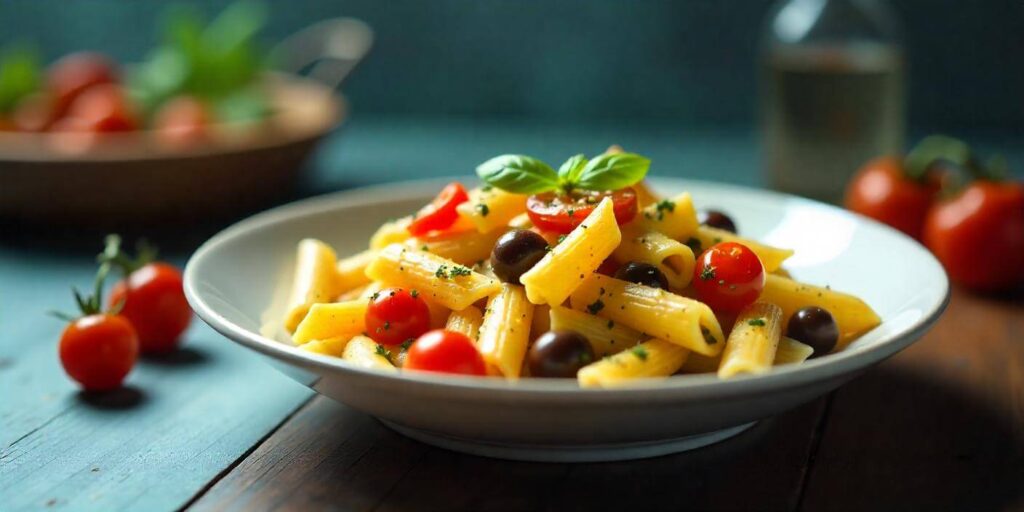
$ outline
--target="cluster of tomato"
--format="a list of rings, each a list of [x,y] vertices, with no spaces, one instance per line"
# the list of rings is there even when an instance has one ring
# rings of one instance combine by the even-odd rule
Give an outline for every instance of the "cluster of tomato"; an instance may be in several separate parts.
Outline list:
[[[81,316],[58,315],[70,322],[60,337],[59,352],[61,362],[67,374],[89,391],[104,391],[118,388],[133,367],[140,351],[147,354],[169,353],[177,348],[181,335],[191,322],[192,314],[183,292],[182,278],[178,269],[167,263],[151,261],[155,252],[150,250],[140,251],[139,257],[131,258],[121,250],[119,237],[113,236],[107,238],[107,249],[99,256],[100,266],[93,295],[84,296],[76,290],[74,294]],[[106,278],[112,270],[121,271],[123,278],[112,287],[109,299],[105,306],[102,295]]]
[[[951,280],[973,289],[984,291],[1000,291],[1024,284],[1024,183],[1009,181],[990,165],[980,165],[963,142],[939,136],[925,138],[905,159],[884,157],[873,160],[861,168],[847,187],[845,205],[849,209],[887,224],[923,242],[944,266]]]
[[[145,124],[141,109],[134,105],[120,78],[120,70],[115,62],[100,53],[80,52],[67,55],[53,63],[47,70],[40,90],[23,96],[5,117],[0,114],[0,130],[28,132],[114,133],[140,130]],[[149,124],[161,141],[170,145],[188,144],[202,139],[211,116],[204,103],[189,95],[181,95],[162,104],[155,112]]]

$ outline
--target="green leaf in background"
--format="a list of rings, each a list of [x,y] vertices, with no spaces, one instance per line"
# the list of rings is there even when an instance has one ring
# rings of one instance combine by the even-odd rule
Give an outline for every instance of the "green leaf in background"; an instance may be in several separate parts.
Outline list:
[[[267,96],[257,85],[248,88],[239,90],[224,97],[213,106],[218,119],[224,122],[237,123],[256,121],[265,118],[269,113],[270,107]]]
[[[0,52],[0,113],[9,113],[21,98],[35,91],[39,88],[41,81],[40,61],[36,52],[25,46],[11,46]]]
[[[912,179],[923,179],[930,167],[938,160],[944,160],[966,169],[973,159],[973,154],[969,146],[961,140],[941,135],[933,135],[923,138],[907,155],[905,161],[905,173]]]
[[[477,175],[486,183],[509,192],[523,194],[532,194],[556,189],[560,186],[558,174],[547,164],[540,160],[528,156],[507,154],[495,157],[479,165],[476,170]]]
[[[588,159],[582,154],[578,154],[571,157],[562,164],[558,171],[558,175],[563,187],[567,186],[571,187],[577,180],[588,162]]]
[[[603,154],[588,162],[579,175],[574,185],[580,188],[590,190],[617,190],[634,184],[642,180],[648,171],[650,164],[650,160],[641,156],[630,153],[620,153],[618,154]]]

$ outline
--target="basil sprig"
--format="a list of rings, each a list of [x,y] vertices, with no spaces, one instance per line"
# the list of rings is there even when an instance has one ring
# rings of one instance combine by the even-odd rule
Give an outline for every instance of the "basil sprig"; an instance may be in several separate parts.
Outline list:
[[[576,188],[599,191],[616,190],[632,185],[642,180],[649,169],[650,161],[639,155],[628,153],[603,154],[591,160],[580,154],[571,157],[561,165],[557,172],[549,165],[538,159],[523,155],[502,155],[491,159],[478,166],[476,170],[478,176],[487,184],[509,192],[521,194],[534,194],[556,190],[568,192]]]

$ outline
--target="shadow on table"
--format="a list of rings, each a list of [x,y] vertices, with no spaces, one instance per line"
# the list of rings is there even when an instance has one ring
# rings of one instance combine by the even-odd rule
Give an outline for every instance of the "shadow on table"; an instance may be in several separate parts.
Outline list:
[[[140,389],[130,385],[126,385],[117,389],[103,392],[83,391],[78,391],[77,398],[88,406],[95,409],[111,411],[120,411],[134,408],[144,403],[147,399],[145,392]]]
[[[207,352],[198,348],[190,346],[184,346],[167,353],[155,354],[144,354],[141,359],[143,363],[169,367],[187,367],[205,364],[210,361],[210,357]]]

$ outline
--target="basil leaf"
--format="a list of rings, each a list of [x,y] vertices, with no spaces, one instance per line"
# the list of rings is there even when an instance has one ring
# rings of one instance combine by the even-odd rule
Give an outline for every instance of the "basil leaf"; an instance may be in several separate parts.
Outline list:
[[[523,194],[532,194],[555,189],[559,187],[559,176],[547,163],[528,156],[508,154],[495,157],[479,165],[476,170],[477,174],[485,183],[509,192]]]
[[[563,186],[568,185],[573,187],[588,162],[588,159],[582,154],[577,154],[562,164],[558,171],[559,179]]]
[[[579,175],[575,185],[580,188],[590,190],[617,190],[635,184],[643,179],[649,168],[650,160],[638,155],[630,153],[622,153],[618,154],[604,154],[588,162]]]

